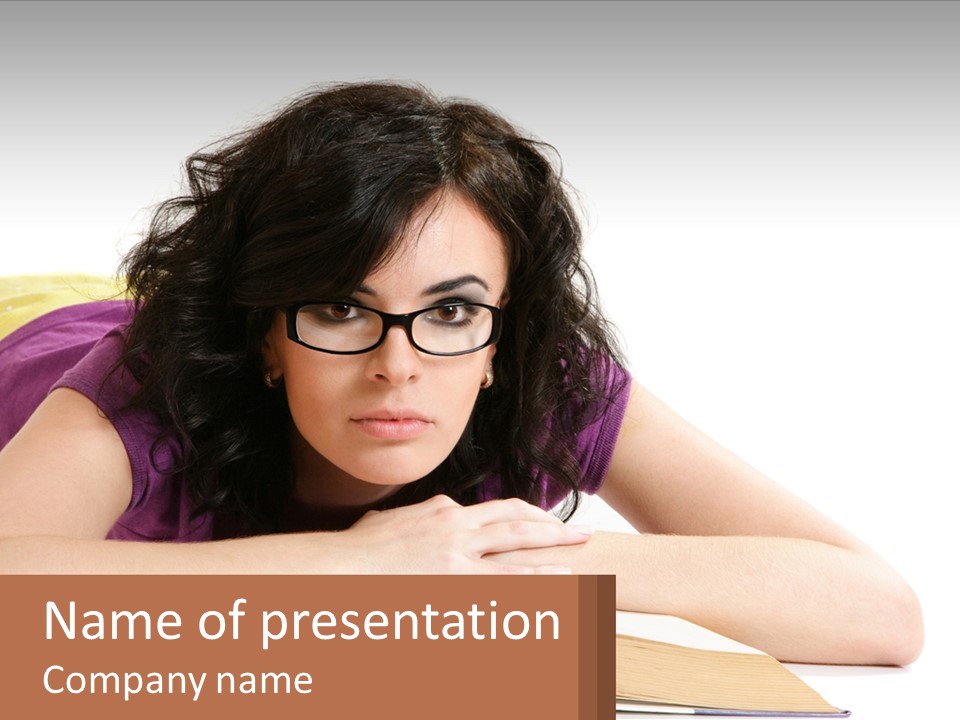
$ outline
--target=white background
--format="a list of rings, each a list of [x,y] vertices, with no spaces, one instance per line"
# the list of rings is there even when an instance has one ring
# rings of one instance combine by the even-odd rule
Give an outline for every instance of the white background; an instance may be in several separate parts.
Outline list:
[[[587,249],[607,312],[621,328],[636,378],[711,435],[860,535],[893,563],[918,589],[927,614],[928,648],[913,670],[933,693],[952,680],[950,653],[959,640],[949,580],[957,580],[954,491],[960,477],[960,365],[958,268],[960,165],[960,7],[952,3],[520,3],[78,3],[0,4],[0,101],[3,105],[0,159],[0,274],[64,271],[110,273],[143,226],[146,209],[177,190],[181,160],[201,146],[244,126],[312,83],[377,78],[414,79],[437,91],[483,100],[559,150],[568,178],[580,193],[589,234]],[[604,524],[609,515],[587,508]]]

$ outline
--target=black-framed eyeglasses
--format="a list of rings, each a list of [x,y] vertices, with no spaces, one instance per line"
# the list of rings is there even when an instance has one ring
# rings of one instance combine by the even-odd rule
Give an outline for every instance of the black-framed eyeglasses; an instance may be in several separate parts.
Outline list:
[[[358,354],[370,351],[381,345],[392,327],[399,326],[403,328],[412,346],[423,353],[442,356],[454,356],[472,353],[497,342],[501,332],[501,312],[499,308],[483,304],[461,302],[443,303],[405,314],[392,314],[349,302],[315,301],[291,306],[285,309],[287,334],[290,339],[313,350],[335,354]]]

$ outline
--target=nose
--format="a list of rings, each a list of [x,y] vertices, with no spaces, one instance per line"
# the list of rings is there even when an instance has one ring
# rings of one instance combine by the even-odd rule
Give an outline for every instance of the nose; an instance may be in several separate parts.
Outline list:
[[[367,376],[370,380],[378,382],[387,382],[392,385],[400,385],[418,379],[422,368],[420,352],[413,347],[403,327],[396,326],[389,329],[382,344],[368,353]]]

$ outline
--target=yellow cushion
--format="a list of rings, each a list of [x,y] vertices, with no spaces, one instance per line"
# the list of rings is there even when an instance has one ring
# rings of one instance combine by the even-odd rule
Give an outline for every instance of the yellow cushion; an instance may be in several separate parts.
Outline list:
[[[57,308],[99,300],[125,298],[116,278],[78,274],[52,274],[43,275],[0,277],[0,339],[35,318]]]

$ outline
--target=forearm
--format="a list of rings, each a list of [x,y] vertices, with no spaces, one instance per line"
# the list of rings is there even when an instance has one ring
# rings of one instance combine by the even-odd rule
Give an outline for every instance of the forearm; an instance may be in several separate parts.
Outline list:
[[[589,536],[544,511],[520,500],[498,500],[464,507],[441,495],[421,503],[382,512],[369,512],[346,531],[268,535],[220,541],[189,543],[157,542],[130,542],[35,534],[13,535],[0,539],[0,573],[43,574],[74,573],[165,574],[532,574],[570,573],[568,569],[530,559],[522,565],[500,563],[488,558],[499,551],[582,544]]]
[[[505,561],[567,564],[577,573],[617,575],[617,606],[622,609],[681,616],[763,650],[785,661],[872,664],[906,664],[915,659],[922,643],[922,622],[916,596],[894,571],[867,551],[857,552],[810,540],[763,537],[714,537],[601,533],[579,547],[524,551],[499,557]]]
[[[343,551],[337,532],[310,535],[279,535],[210,542],[187,543],[96,540],[51,536],[27,536],[0,539],[0,574],[294,574],[305,573],[330,574],[361,571],[355,557],[352,570],[348,565],[350,554]]]

